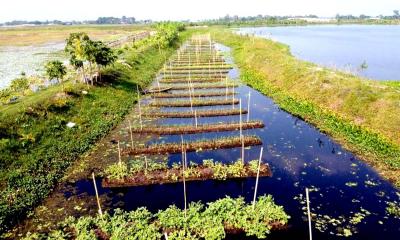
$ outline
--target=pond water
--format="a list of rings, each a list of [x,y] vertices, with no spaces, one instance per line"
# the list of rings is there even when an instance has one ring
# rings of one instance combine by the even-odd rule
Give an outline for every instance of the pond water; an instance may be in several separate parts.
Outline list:
[[[346,71],[369,78],[379,80],[400,80],[400,26],[392,25],[316,25],[312,26],[269,27],[242,28],[237,31],[243,34],[253,34],[263,37],[272,39],[289,45],[293,54],[298,58],[333,68]],[[364,64],[366,68],[360,67]]]
[[[266,125],[264,129],[244,130],[244,134],[253,134],[262,138],[264,150],[263,161],[269,164],[274,176],[260,178],[258,195],[272,194],[277,204],[283,205],[287,213],[291,216],[289,229],[282,231],[274,232],[268,239],[308,239],[308,227],[306,219],[304,195],[306,187],[312,189],[310,196],[312,213],[316,214],[313,224],[313,234],[315,239],[337,239],[344,229],[349,229],[352,235],[349,239],[397,239],[400,228],[400,220],[386,215],[386,201],[398,201],[400,196],[392,184],[384,180],[370,167],[312,126],[282,110],[269,98],[251,88],[242,85],[235,89],[243,102],[243,107],[247,108],[248,95],[250,91],[250,120],[262,120]],[[118,206],[126,210],[132,210],[144,205],[153,212],[173,204],[183,208],[183,188],[181,183],[116,189],[104,189],[98,179],[99,194],[107,196],[108,205]],[[232,197],[243,196],[249,203],[252,199],[255,183],[255,178],[236,180],[186,182],[188,202],[197,201],[207,202],[216,200],[227,195]],[[206,158],[224,162],[231,162],[240,158],[240,148],[188,153],[188,160],[199,163]],[[81,180],[74,184],[77,189],[73,192],[66,192],[65,196],[87,193],[91,196],[95,194],[91,180]],[[238,135],[238,131],[231,132],[194,134],[183,137],[186,141]],[[198,123],[207,123],[227,121],[239,121],[239,116],[217,117],[200,118]],[[194,124],[193,119],[159,119],[155,124]],[[259,158],[260,146],[246,148],[245,157],[246,161]],[[163,136],[149,141],[149,143],[180,142],[180,136]],[[181,154],[170,154],[168,158],[169,163],[181,161]],[[238,76],[238,69],[233,69],[229,75],[234,78]],[[191,108],[164,108],[169,111],[186,110]],[[207,108],[232,108],[232,106],[216,106]],[[328,223],[332,218],[341,221],[333,224]],[[315,228],[323,229],[322,233]],[[244,235],[237,238],[243,239]],[[242,118],[246,121],[246,115]]]
[[[14,46],[0,47],[0,89],[7,87],[13,79],[18,78],[23,71],[28,75],[34,75],[41,74],[44,68],[43,66],[46,61],[53,60],[65,60],[65,57],[59,52],[64,49],[65,43],[50,43],[42,45],[30,46]]]

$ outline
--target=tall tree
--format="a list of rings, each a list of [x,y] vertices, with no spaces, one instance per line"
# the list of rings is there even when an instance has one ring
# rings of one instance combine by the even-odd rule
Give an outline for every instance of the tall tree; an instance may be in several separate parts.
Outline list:
[[[79,33],[71,33],[66,41],[65,52],[70,55],[70,64],[76,69],[81,71],[82,75],[82,81],[86,83],[85,74],[84,63],[86,60],[86,56],[84,46],[86,42],[90,40],[87,34],[82,32],[77,32]]]

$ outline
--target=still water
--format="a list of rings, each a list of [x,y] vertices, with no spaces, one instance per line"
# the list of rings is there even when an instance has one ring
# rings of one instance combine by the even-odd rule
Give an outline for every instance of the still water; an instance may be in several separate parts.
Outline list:
[[[377,172],[317,129],[300,119],[280,109],[272,100],[253,89],[243,85],[235,89],[247,109],[248,94],[250,91],[250,119],[262,120],[266,125],[264,129],[244,130],[245,134],[253,134],[262,138],[264,150],[263,161],[269,164],[274,176],[260,178],[258,194],[272,194],[277,204],[282,205],[291,217],[288,229],[273,233],[268,239],[308,239],[308,228],[305,212],[305,188],[313,189],[310,194],[311,210],[314,215],[313,222],[314,239],[341,239],[345,229],[350,239],[378,239],[397,240],[400,229],[400,220],[386,214],[387,201],[400,201],[400,195],[394,186],[380,177]],[[182,183],[112,189],[99,188],[100,194],[107,196],[109,206],[117,206],[129,211],[144,205],[154,213],[159,209],[164,209],[173,204],[183,207],[183,192]],[[252,200],[255,182],[254,178],[219,181],[210,180],[186,183],[188,202],[195,201],[210,202],[228,195],[232,197],[243,196],[248,202]],[[206,158],[227,163],[240,159],[240,148],[188,153],[188,160],[199,163]],[[238,131],[231,132],[184,135],[186,141],[229,136],[238,136]],[[91,180],[84,180],[73,184],[77,189],[75,194],[87,193],[91,196],[95,195]],[[239,116],[229,116],[227,117],[210,117],[198,119],[200,124],[235,121],[239,121]],[[155,124],[194,124],[193,119],[161,119]],[[259,158],[260,145],[246,149],[245,157],[246,161]],[[180,136],[164,136],[152,140],[148,143],[180,142]],[[181,154],[172,154],[167,157],[170,164],[181,161]],[[187,111],[191,108],[164,108],[164,111]],[[231,78],[238,77],[238,69],[233,69],[230,73]],[[206,108],[231,108],[232,106],[215,106]],[[243,235],[236,239],[245,239]],[[66,197],[72,193],[66,192]]]
[[[316,26],[271,27],[242,28],[237,31],[243,34],[253,34],[278,41],[286,44],[290,46],[292,54],[301,59],[319,64],[325,66],[350,72],[367,78],[379,80],[400,80],[400,26],[390,25],[318,25]]]

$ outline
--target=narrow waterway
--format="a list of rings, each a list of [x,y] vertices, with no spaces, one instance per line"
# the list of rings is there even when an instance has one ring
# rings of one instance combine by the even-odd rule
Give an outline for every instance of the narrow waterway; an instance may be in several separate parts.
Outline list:
[[[264,149],[263,161],[269,163],[274,176],[261,178],[259,185],[259,195],[272,193],[277,204],[283,205],[290,217],[288,230],[273,232],[269,239],[308,239],[308,228],[305,212],[305,188],[310,188],[311,210],[313,214],[314,239],[337,239],[345,234],[351,239],[397,239],[400,228],[400,220],[387,215],[386,211],[387,201],[399,201],[400,195],[393,185],[380,177],[376,171],[312,126],[282,110],[269,98],[249,87],[241,85],[236,89],[245,109],[248,105],[248,96],[250,92],[250,120],[262,120],[266,125],[264,129],[245,130],[244,134],[255,134],[262,138]],[[165,208],[172,204],[183,207],[183,192],[182,183],[160,185],[115,189],[99,189],[100,193],[106,196],[106,205],[120,207],[126,210],[132,210],[143,205],[152,211]],[[228,195],[232,197],[244,196],[248,202],[252,200],[255,182],[254,177],[242,180],[187,182],[188,202],[195,201],[210,202]],[[240,158],[240,148],[188,153],[188,160],[199,163],[205,159],[226,162],[232,162]],[[95,196],[91,180],[83,180],[72,184],[76,189],[72,192],[66,192],[64,196],[87,194]],[[195,134],[185,136],[186,141],[238,135],[238,131],[233,132]],[[239,121],[239,116],[215,117],[199,118],[199,123],[213,123],[231,121]],[[156,125],[169,124],[194,124],[194,119],[158,119]],[[180,142],[180,135],[153,138],[148,143]],[[260,146],[246,149],[245,156],[246,161],[258,158]],[[170,164],[181,161],[181,154],[172,154],[167,157]],[[238,78],[239,70],[235,67],[229,74],[231,78]],[[162,110],[175,111],[187,110],[190,108],[170,108]],[[200,107],[205,109],[216,108],[232,108],[232,106],[217,106],[213,107]],[[219,49],[229,52],[228,48],[218,45]],[[247,114],[242,118],[247,121]],[[232,60],[228,56],[228,62]]]

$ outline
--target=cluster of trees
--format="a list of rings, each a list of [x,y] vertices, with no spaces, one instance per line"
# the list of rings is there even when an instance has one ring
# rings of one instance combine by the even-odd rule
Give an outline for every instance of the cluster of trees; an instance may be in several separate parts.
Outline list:
[[[363,20],[373,18],[373,16],[369,16],[364,14],[358,15],[360,16],[348,15],[343,15],[337,14],[336,17],[337,20]],[[400,15],[399,10],[395,10],[394,9],[393,14],[394,15],[388,16],[379,15],[377,18],[388,20],[395,19],[400,19]]]
[[[300,22],[288,18],[293,18],[293,16],[278,16],[260,15],[254,16],[240,17],[236,15],[233,16],[227,15],[226,16],[222,18],[202,21],[203,22],[198,23],[198,25],[204,24],[211,25],[229,25],[236,24],[234,25],[263,24],[297,24]],[[296,16],[299,17],[310,17],[315,18],[318,16],[312,15],[308,15],[306,16]]]
[[[117,57],[113,50],[101,41],[97,41],[91,40],[87,34],[82,32],[77,33],[71,33],[69,37],[66,41],[65,51],[70,57],[70,64],[77,70],[81,73],[82,78],[82,82],[87,83],[91,82],[93,85],[94,77],[97,82],[97,77],[101,78],[100,69],[114,63],[116,61]],[[85,70],[85,63],[88,65],[89,77],[87,77]],[[96,74],[92,75],[94,66],[97,70]]]
[[[150,21],[148,20],[137,22],[135,18],[134,17],[130,17],[122,16],[121,18],[113,17],[100,17],[96,20],[74,21],[65,21],[55,20],[37,21],[39,20],[31,21],[17,20],[6,22],[0,25],[10,26],[25,25],[70,25],[91,24],[128,24],[143,23],[147,23]]]

